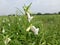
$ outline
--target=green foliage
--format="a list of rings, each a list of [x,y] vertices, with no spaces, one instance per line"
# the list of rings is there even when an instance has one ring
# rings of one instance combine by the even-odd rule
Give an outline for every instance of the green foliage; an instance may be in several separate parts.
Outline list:
[[[25,16],[28,11],[29,13],[29,9],[32,3],[31,2],[28,6],[24,5],[23,8],[23,9],[25,13]]]
[[[25,12],[29,12],[28,11],[32,3],[31,2],[28,6],[24,5],[23,8]]]
[[[7,36],[11,38],[11,41],[6,45],[60,45],[60,16],[58,15],[43,15],[45,16],[41,15],[39,16],[38,14],[36,17],[35,15],[33,19],[32,20],[30,24],[29,22],[28,24],[27,17],[28,16],[0,16],[0,45],[5,45],[3,39],[4,41],[4,36],[5,36],[9,35]],[[26,32],[27,27],[32,23],[34,25],[34,26],[39,27],[40,31],[39,29],[39,34],[38,35],[34,35],[34,33],[32,31]],[[4,26],[5,31],[3,34],[2,32]]]
[[[24,3],[23,10],[25,11],[23,12],[20,9],[16,7],[17,11],[19,11],[22,15],[26,15],[27,12],[31,13],[29,12],[29,9],[32,4],[31,2],[27,7]],[[15,12],[18,13],[18,12]],[[16,14],[17,15],[17,14]]]

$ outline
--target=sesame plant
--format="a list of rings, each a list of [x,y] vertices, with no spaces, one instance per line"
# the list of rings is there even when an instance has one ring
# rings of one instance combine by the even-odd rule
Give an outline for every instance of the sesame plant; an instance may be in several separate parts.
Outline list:
[[[17,16],[18,15],[14,16],[10,15],[12,16],[0,16],[0,45],[60,45],[60,15],[47,15],[41,16],[43,15],[37,16],[31,16],[29,12],[29,11],[26,11],[24,12],[27,14],[22,13],[25,15]],[[28,6],[25,6],[29,8],[27,9],[29,10],[29,9],[31,5],[30,3]],[[30,5],[30,6],[29,7],[29,5]]]

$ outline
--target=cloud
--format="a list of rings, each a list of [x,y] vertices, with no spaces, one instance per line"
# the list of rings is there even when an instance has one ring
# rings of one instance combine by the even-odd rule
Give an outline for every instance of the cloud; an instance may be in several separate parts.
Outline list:
[[[60,1],[58,0],[33,0],[33,4],[31,9],[35,12],[43,12],[41,13],[52,12],[50,13],[55,12],[56,12],[60,11],[59,7],[60,8],[59,4],[60,6]]]
[[[49,12],[56,12],[60,11],[60,0],[0,0],[0,15],[7,14],[15,13],[16,9],[15,7],[20,8],[18,9],[22,9],[22,7],[25,3],[27,5],[31,3],[32,1],[31,11],[37,13],[35,12],[40,12],[44,13]]]

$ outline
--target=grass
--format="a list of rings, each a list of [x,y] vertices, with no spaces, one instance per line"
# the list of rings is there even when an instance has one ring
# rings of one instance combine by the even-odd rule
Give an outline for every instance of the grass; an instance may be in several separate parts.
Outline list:
[[[8,36],[9,38],[10,36],[11,40],[7,45],[60,45],[60,15],[39,15],[41,16],[37,15],[39,16],[34,16],[34,17],[31,21],[31,23],[28,22],[27,20],[27,16],[0,16],[0,45],[5,45],[4,42],[4,37]],[[38,35],[34,35],[34,33],[32,31],[26,32],[27,27],[31,24],[33,24],[35,26],[39,28],[39,34]],[[3,26],[5,31],[4,34],[3,32],[2,34]],[[10,24],[10,25],[9,26],[9,24]]]

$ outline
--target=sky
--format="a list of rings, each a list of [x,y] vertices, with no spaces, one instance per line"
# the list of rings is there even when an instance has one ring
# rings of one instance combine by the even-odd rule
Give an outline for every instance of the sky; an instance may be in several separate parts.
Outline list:
[[[0,15],[6,15],[11,14],[15,14],[17,10],[16,7],[20,9],[20,10],[24,10],[22,8],[24,5],[25,3],[27,5],[31,3],[32,1],[32,4],[30,10],[31,12],[35,13],[39,12],[44,13],[50,13],[59,12],[60,10],[60,0],[0,0]]]

